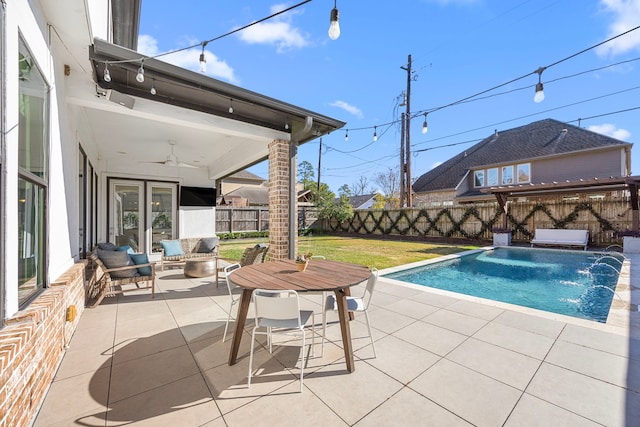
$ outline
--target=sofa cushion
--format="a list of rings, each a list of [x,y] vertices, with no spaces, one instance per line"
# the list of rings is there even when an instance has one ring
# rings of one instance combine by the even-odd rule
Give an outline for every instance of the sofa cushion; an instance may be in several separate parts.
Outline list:
[[[165,256],[180,256],[185,254],[182,248],[179,240],[166,240],[161,242],[163,247]]]
[[[110,242],[100,242],[102,243],[97,243],[98,248],[102,250],[116,250],[117,248],[118,247],[114,244]]]
[[[218,245],[219,239],[216,237],[208,237],[204,238],[201,238],[198,245],[197,250],[198,253],[210,253],[214,251]]]
[[[129,255],[134,264],[138,265],[143,264],[148,264],[149,260],[146,253],[134,254]],[[152,276],[152,270],[151,266],[144,266],[137,269],[140,275],[145,276]]]
[[[128,253],[129,254],[134,254],[135,252],[133,248],[129,245],[123,245],[116,248],[117,251],[124,251]]]
[[[124,251],[100,250],[99,248],[98,252],[98,256],[108,270],[109,269],[123,267],[133,265],[133,263],[128,253]],[[113,278],[126,278],[138,276],[139,274],[136,269],[128,269],[126,270],[109,272],[109,275]]]

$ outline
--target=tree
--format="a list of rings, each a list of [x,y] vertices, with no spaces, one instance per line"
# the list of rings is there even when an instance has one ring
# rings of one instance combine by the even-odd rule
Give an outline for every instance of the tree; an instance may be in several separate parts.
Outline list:
[[[377,193],[374,197],[374,202],[371,207],[371,209],[384,209],[386,204],[386,202],[385,198],[381,193]]]
[[[391,168],[389,167],[386,172],[381,172],[377,174],[375,180],[382,190],[385,200],[389,207],[399,207],[399,173],[397,168]]]
[[[352,195],[357,196],[373,193],[373,191],[370,187],[369,179],[365,176],[360,176],[357,181],[353,182],[350,188],[352,192]]]
[[[344,184],[339,188],[338,192],[339,196],[346,195],[344,196],[350,197],[352,196],[352,192],[349,186],[350,185]]]
[[[298,166],[298,172],[297,176],[298,182],[303,184],[305,190],[312,190],[317,189],[317,184],[315,180],[315,176],[314,169],[311,163],[305,160],[301,162]]]

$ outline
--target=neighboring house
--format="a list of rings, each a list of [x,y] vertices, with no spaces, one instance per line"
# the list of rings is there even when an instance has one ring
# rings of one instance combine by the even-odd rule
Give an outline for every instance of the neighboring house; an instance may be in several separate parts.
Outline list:
[[[375,202],[375,197],[377,193],[372,194],[360,195],[348,197],[349,202],[353,209],[370,209]],[[336,198],[335,201],[338,202],[340,198]]]
[[[269,197],[268,182],[260,186],[241,186],[227,193],[221,197],[218,206],[235,206],[239,207],[244,206],[268,206]]]
[[[269,159],[269,177],[273,177],[269,192],[270,255],[273,260],[295,256],[297,233],[296,213],[295,162],[298,146],[345,126],[342,121],[146,56],[136,52],[141,0],[7,1],[0,2],[0,258],[0,360],[3,382],[0,404],[0,425],[30,425],[85,307],[84,258],[97,242],[134,243],[142,251],[149,252],[159,238],[197,237],[215,234],[215,183],[254,164]],[[232,99],[234,112],[228,111]],[[197,59],[199,48],[192,52]]]
[[[458,203],[496,201],[494,194],[499,189],[526,197],[545,197],[554,192],[553,187],[562,188],[562,193],[593,191],[602,194],[603,184],[609,181],[616,184],[623,183],[625,178],[630,175],[631,144],[613,138],[552,119],[546,119],[516,128],[497,132],[419,177],[413,185],[414,205],[419,206],[444,205]]]
[[[265,186],[268,182],[267,180],[253,173],[246,170],[241,170],[218,181],[217,190],[217,194],[221,197],[233,192],[239,188],[260,188]]]

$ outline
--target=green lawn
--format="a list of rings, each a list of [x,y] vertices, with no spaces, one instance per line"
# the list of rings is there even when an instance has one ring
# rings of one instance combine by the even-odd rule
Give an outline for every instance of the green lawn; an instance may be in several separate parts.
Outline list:
[[[316,255],[322,255],[329,259],[359,264],[382,269],[445,255],[479,247],[471,245],[438,244],[412,240],[387,240],[376,238],[352,237],[320,235],[316,236],[300,236],[298,246],[298,252],[310,252]],[[221,241],[220,252],[223,257],[234,259],[239,259],[244,249],[259,243],[268,243],[268,238],[250,239],[228,240]]]

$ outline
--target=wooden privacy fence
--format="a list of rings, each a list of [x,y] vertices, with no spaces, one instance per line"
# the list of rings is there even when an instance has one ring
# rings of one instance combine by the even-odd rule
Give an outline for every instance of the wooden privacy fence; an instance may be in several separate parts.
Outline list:
[[[259,231],[268,231],[269,227],[269,222],[268,207],[222,207],[216,207],[216,233],[248,232]],[[318,209],[314,207],[298,207],[298,228],[303,229],[311,227],[316,223]]]
[[[333,218],[322,223],[326,231],[365,234],[455,238],[492,241],[493,229],[502,227],[502,209],[495,203],[422,208],[383,210],[356,210],[351,220],[339,222]],[[617,232],[630,230],[632,226],[632,213],[628,201],[623,199],[610,200],[543,202],[536,201],[522,202],[508,202],[507,207],[507,229],[512,231],[512,242],[527,242],[532,239],[536,228],[585,229],[589,231],[590,244],[597,246],[622,243]]]

